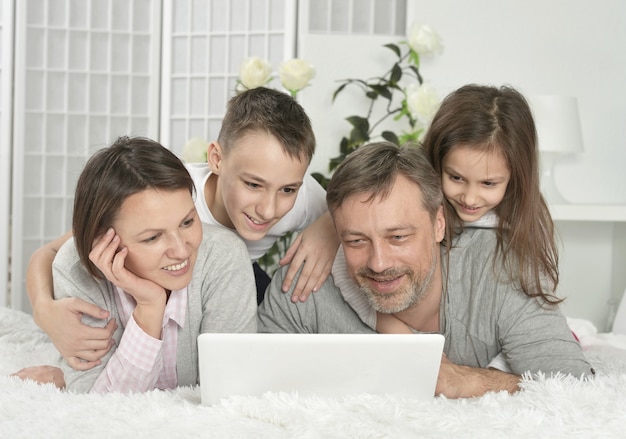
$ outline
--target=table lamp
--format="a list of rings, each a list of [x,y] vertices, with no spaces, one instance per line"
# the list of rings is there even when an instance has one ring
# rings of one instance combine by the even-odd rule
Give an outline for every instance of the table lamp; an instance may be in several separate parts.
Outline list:
[[[538,147],[540,154],[541,184],[541,191],[548,204],[568,204],[558,190],[554,176],[554,169],[557,162],[564,155],[583,152],[583,145],[577,99],[569,96],[545,95],[528,96],[528,101],[531,108],[536,126],[538,138]]]

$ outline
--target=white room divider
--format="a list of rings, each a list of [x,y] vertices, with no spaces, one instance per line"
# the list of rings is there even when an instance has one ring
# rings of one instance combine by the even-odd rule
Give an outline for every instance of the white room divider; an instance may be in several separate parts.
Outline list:
[[[260,0],[208,1],[166,1],[164,7],[162,105],[161,139],[163,143],[179,154],[190,137],[199,137],[209,141],[217,138],[227,101],[234,95],[241,63],[248,57],[255,56],[267,60],[276,68],[280,62],[295,56],[296,0]]]
[[[10,198],[11,158],[11,133],[12,111],[12,83],[13,73],[12,69],[13,49],[13,1],[3,0],[0,4],[0,134],[0,305],[7,303],[9,287],[10,229]]]
[[[120,135],[144,135],[156,139],[177,153],[181,153],[186,140],[194,136],[209,139],[217,137],[226,102],[233,96],[241,62],[248,56],[259,56],[275,64],[295,56],[296,0],[2,0],[0,23],[2,100],[0,138],[0,305],[26,310],[31,309],[25,290],[25,273],[31,253],[46,242],[70,230],[74,187],[78,175],[88,156]],[[14,100],[9,99],[14,88]]]

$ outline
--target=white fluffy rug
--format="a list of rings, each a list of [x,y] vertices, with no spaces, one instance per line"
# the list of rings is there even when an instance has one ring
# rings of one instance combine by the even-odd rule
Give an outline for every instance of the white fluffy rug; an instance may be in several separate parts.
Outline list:
[[[626,438],[626,337],[598,333],[583,327],[581,340],[599,375],[595,380],[586,383],[567,378],[537,378],[523,382],[523,391],[513,396],[503,393],[491,393],[477,399],[455,400],[436,398],[427,402],[368,395],[357,395],[343,399],[302,398],[292,394],[267,394],[260,398],[234,397],[212,407],[199,406],[200,395],[197,388],[181,388],[174,391],[155,391],[143,394],[78,395],[60,391],[50,385],[39,385],[7,376],[26,365],[55,364],[56,352],[43,333],[37,329],[29,315],[0,307],[0,438],[164,438],[417,438],[518,438],[545,437],[556,438]]]

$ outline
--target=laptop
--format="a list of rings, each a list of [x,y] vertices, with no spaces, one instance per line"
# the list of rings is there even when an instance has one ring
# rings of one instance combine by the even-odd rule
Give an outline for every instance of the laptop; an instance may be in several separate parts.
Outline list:
[[[394,395],[400,397],[423,399],[432,399],[434,395],[445,338],[439,334],[241,334],[203,333],[198,338],[201,401],[203,405],[212,405],[224,398],[236,395],[260,396],[266,392],[294,392],[302,396],[339,397],[364,393]]]

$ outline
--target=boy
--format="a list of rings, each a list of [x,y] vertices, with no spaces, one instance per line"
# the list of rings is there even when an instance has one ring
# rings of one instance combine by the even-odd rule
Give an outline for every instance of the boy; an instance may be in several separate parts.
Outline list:
[[[309,119],[300,105],[287,94],[271,89],[260,87],[243,92],[230,100],[217,141],[211,142],[208,147],[206,164],[187,164],[196,188],[196,207],[202,221],[232,229],[246,242],[251,259],[255,261],[271,247],[277,238],[290,231],[302,231],[281,261],[281,265],[291,263],[283,285],[284,291],[289,290],[297,271],[302,267],[302,273],[292,295],[292,301],[304,301],[312,291],[316,291],[328,276],[339,244],[326,206],[324,189],[306,172],[315,148],[315,140]],[[53,301],[51,264],[57,249],[69,237],[69,233],[37,250],[31,258],[27,274],[26,285],[35,321],[49,336],[57,348],[74,368],[84,370],[97,365],[101,356],[108,351],[116,322],[111,319],[104,328],[93,328],[80,324],[83,313],[98,318],[108,318],[108,313],[90,304],[74,299]],[[257,299],[259,304],[270,278],[255,264],[255,276],[257,280]]]

